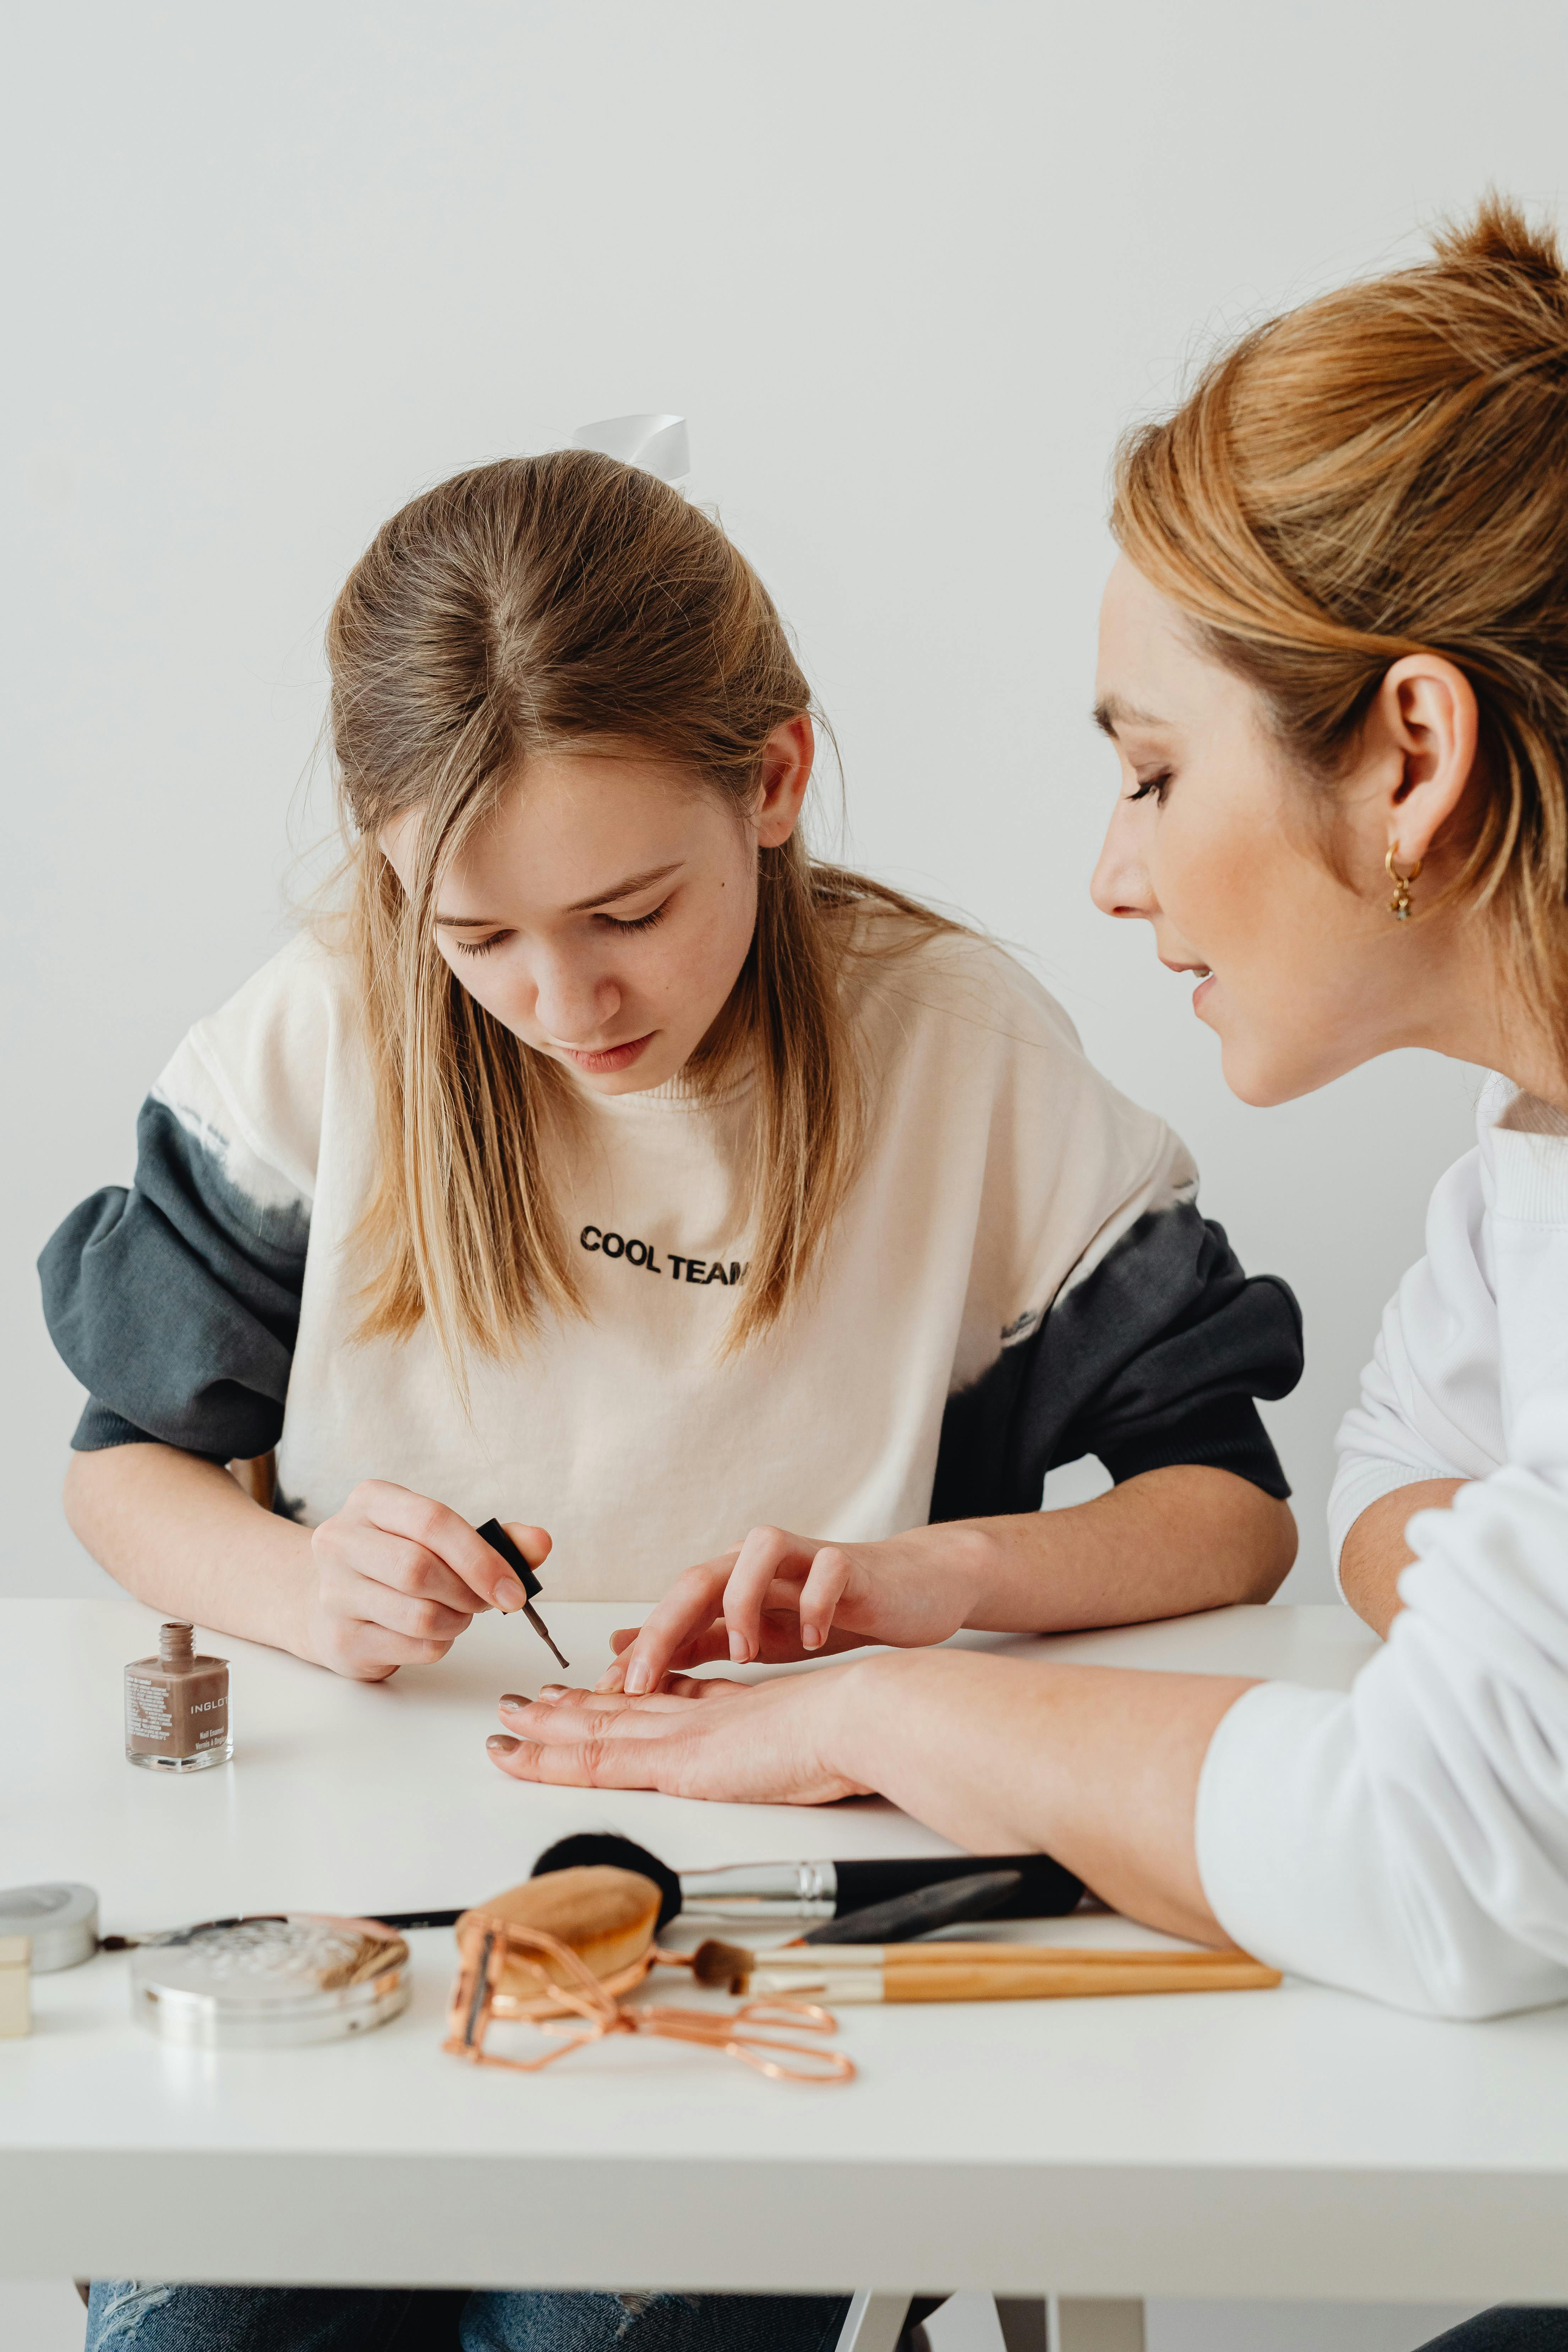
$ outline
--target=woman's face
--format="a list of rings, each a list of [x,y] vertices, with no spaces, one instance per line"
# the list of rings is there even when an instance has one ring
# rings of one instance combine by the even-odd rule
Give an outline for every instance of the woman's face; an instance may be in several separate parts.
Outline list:
[[[812,766],[812,725],[804,718],[786,722],[769,740],[756,807],[745,817],[711,790],[694,788],[658,758],[581,750],[531,760],[519,786],[450,863],[437,893],[437,944],[470,994],[524,1043],[561,1064],[586,1091],[611,1096],[658,1087],[682,1068],[724,1008],[743,965],[756,920],[757,850],[786,840],[797,818]],[[384,829],[380,845],[405,888],[409,887],[420,814],[416,809]]]
[[[1436,939],[1421,925],[1392,920],[1383,862],[1405,752],[1377,740],[1335,793],[1336,845],[1347,879],[1330,871],[1315,817],[1312,782],[1291,772],[1254,688],[1195,648],[1179,611],[1123,559],[1113,570],[1102,604],[1095,715],[1117,750],[1123,782],[1090,888],[1101,912],[1151,922],[1160,960],[1173,972],[1197,975],[1193,1009],[1220,1036],[1226,1081],[1248,1104],[1277,1104],[1311,1090],[1394,1045],[1428,1044],[1453,1050],[1431,1031]]]

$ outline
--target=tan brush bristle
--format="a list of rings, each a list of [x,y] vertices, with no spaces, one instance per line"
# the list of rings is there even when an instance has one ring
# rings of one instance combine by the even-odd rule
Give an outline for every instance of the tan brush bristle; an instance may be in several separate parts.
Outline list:
[[[716,1939],[709,1939],[701,1944],[693,1955],[691,1964],[696,1981],[734,1993],[742,1991],[755,1966],[755,1956],[750,1951]]]

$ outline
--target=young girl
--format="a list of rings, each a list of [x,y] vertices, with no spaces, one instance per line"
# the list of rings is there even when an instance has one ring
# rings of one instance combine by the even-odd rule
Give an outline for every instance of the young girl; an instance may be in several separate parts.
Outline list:
[[[1177,1139],[1099,1077],[1055,1003],[1002,951],[891,892],[806,856],[798,824],[814,758],[809,692],[767,593],[716,524],[657,478],[592,453],[569,452],[476,468],[415,500],[383,529],[331,614],[332,730],[351,851],[344,912],[299,938],[180,1046],[142,1111],[136,1181],[84,1202],[44,1253],[45,1301],[60,1351],[90,1391],[67,1487],[70,1522],[111,1573],[156,1607],[365,1678],[438,1660],[482,1608],[520,1606],[521,1588],[474,1527],[499,1513],[559,1596],[658,1602],[689,1571],[668,1611],[622,1667],[634,1690],[692,1654],[939,1640],[962,1623],[1019,1630],[1155,1616],[1272,1593],[1294,1549],[1285,1486],[1252,1400],[1286,1391],[1300,1365],[1295,1304],[1279,1283],[1249,1279],[1194,1204],[1194,1171]],[[1047,1470],[1092,1451],[1112,1472],[1113,1492],[1075,1510],[1038,1511]],[[773,2347],[818,2342],[832,2315],[811,2301],[765,2328]],[[623,2344],[682,2340],[611,2302],[605,2332]],[[276,1451],[276,1494],[260,1504],[225,1468]],[[499,2341],[531,2341],[521,2297]]]
[[[1019,1629],[1121,1621],[1268,1595],[1291,1556],[1286,1486],[1250,1398],[1283,1394],[1300,1369],[1297,1314],[1281,1284],[1247,1279],[1194,1205],[1194,1171],[1178,1141],[1098,1076],[1055,1003],[1003,952],[876,885],[808,858],[797,824],[813,761],[809,692],[767,593],[715,523],[656,478],[587,452],[476,468],[410,503],[381,531],[344,588],[330,623],[333,738],[352,848],[346,914],[300,937],[181,1045],[142,1110],[136,1181],[87,1201],[51,1239],[41,1265],[51,1331],[89,1393],[67,1489],[70,1522],[110,1573],[160,1609],[370,1678],[440,1657],[479,1609],[517,1606],[521,1590],[472,1526],[500,1511],[561,1597],[652,1601],[761,1520],[855,1543],[864,1591],[838,1636],[929,1641],[963,1622]],[[1046,1470],[1090,1451],[1107,1462],[1114,1492],[1079,1509],[1037,1513]],[[277,1449],[277,1494],[259,1506],[222,1467]],[[980,1520],[969,1536],[926,1537],[929,1518]]]

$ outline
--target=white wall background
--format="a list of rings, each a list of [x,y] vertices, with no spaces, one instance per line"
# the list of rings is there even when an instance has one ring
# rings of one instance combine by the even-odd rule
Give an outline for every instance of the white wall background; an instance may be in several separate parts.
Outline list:
[[[341,577],[380,520],[416,488],[476,458],[557,443],[582,419],[641,407],[689,414],[698,495],[716,500],[790,615],[844,746],[854,854],[906,887],[940,895],[1030,950],[1118,1081],[1181,1125],[1247,1261],[1287,1274],[1305,1301],[1311,1353],[1302,1390],[1272,1415],[1304,1518],[1300,1597],[1327,1592],[1321,1517],[1332,1434],[1385,1295],[1417,1246],[1425,1192],[1468,1133],[1470,1074],[1409,1056],[1264,1115],[1226,1096],[1214,1044],[1137,931],[1104,923],[1084,895],[1112,772],[1087,721],[1109,448],[1127,418],[1167,400],[1194,347],[1347,274],[1419,251],[1421,225],[1497,181],[1548,203],[1562,187],[1568,16],[1555,0],[1497,0],[1480,16],[1448,0],[1128,0],[1100,8],[1046,0],[272,0],[265,9],[63,0],[20,15],[9,36],[5,406],[4,1093],[0,1591],[90,1592],[100,1578],[60,1526],[56,1493],[78,1399],[42,1332],[30,1261],[57,1218],[87,1190],[129,1175],[136,1105],[184,1025],[243,979],[279,935],[294,806],[322,708],[320,624]],[[1429,2333],[1427,2315],[1274,2318],[1168,2315],[1166,2344],[1397,2347]]]
[[[326,817],[296,804],[321,714],[321,622],[341,577],[377,523],[417,488],[475,458],[557,443],[583,418],[645,407],[690,415],[697,495],[714,499],[779,596],[843,741],[853,854],[906,886],[942,896],[1030,951],[1116,1079],[1181,1125],[1247,1262],[1286,1273],[1306,1303],[1311,1353],[1303,1388],[1272,1414],[1306,1529],[1294,1594],[1328,1591],[1321,1517],[1332,1433],[1386,1293],[1416,1248],[1425,1192],[1467,1137],[1470,1074],[1415,1057],[1376,1066],[1313,1100],[1260,1114],[1226,1096],[1215,1046],[1140,931],[1105,923],[1084,895],[1112,772],[1087,721],[1109,448],[1127,418],[1167,400],[1194,348],[1350,272],[1420,250],[1421,226],[1489,181],[1550,201],[1561,184],[1568,16],[1551,0],[1503,0],[1479,21],[1448,1],[1130,0],[1100,9],[1039,0],[307,0],[247,10],[65,0],[16,20],[4,163],[11,227],[5,397],[6,745],[4,1003],[10,1146],[4,1155],[1,1591],[94,1591],[99,1575],[61,1528],[56,1493],[78,1395],[43,1334],[31,1259],[70,1202],[131,1171],[134,1109],[182,1029],[247,975],[279,936],[291,849]]]

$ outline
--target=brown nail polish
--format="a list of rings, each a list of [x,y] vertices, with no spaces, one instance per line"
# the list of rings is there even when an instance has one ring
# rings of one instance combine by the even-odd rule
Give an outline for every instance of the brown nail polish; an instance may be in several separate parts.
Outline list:
[[[188,1622],[169,1622],[160,1627],[158,1656],[133,1662],[124,1669],[126,1756],[135,1765],[154,1769],[190,1772],[227,1761],[232,1754],[228,1700],[229,1667],[226,1659],[193,1654],[193,1629]]]
[[[521,1708],[530,1703],[525,1696],[516,1694],[503,1694],[498,1703],[500,1706],[510,1708]]]
[[[509,1755],[518,1749],[522,1743],[517,1738],[504,1734],[493,1734],[486,1740],[487,1748],[494,1755]]]

